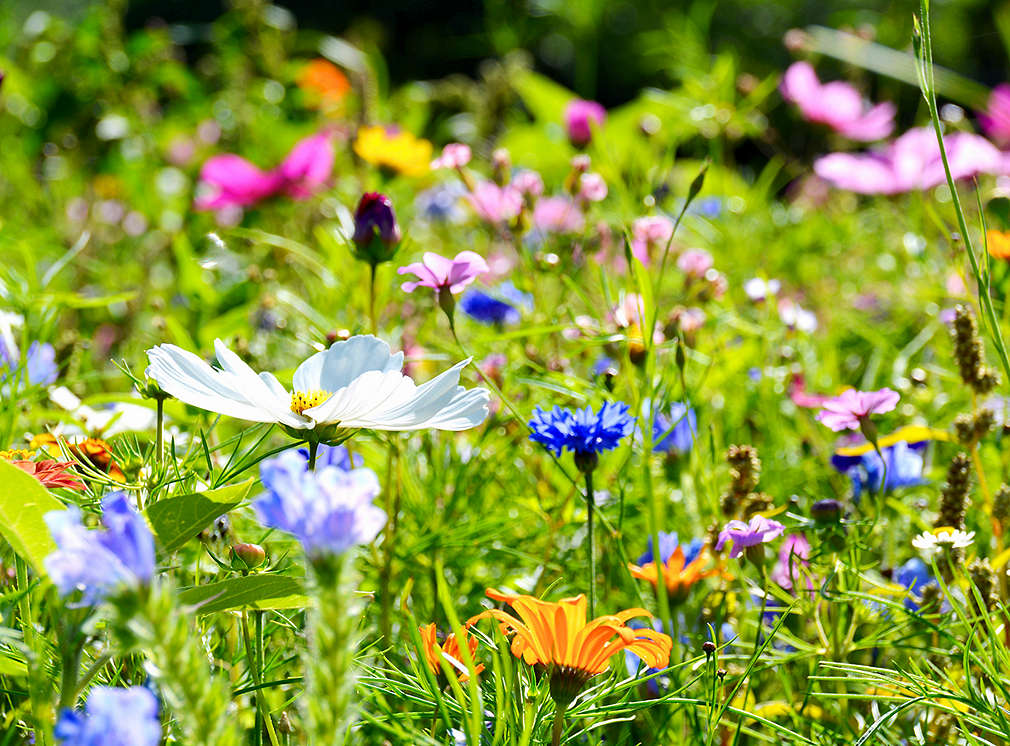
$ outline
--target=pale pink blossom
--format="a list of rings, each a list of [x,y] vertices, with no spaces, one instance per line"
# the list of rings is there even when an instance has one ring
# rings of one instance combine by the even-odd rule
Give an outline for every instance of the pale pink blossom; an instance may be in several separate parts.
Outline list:
[[[538,172],[531,170],[521,170],[513,176],[511,186],[525,197],[530,198],[540,197],[544,191],[544,184],[542,178]]]
[[[634,222],[632,228],[632,240],[631,247],[633,255],[644,264],[648,265],[654,253],[665,251],[673,233],[673,222],[664,216],[649,216],[637,218]]]
[[[419,280],[404,282],[401,286],[402,290],[409,293],[418,287],[428,287],[438,292],[447,288],[452,294],[457,294],[473,282],[479,276],[489,271],[488,265],[480,255],[472,251],[462,251],[452,259],[446,258],[432,252],[425,252],[421,262],[417,262],[398,268],[398,274],[415,274]]]
[[[469,202],[480,217],[488,222],[495,224],[506,222],[515,218],[520,213],[523,204],[522,195],[515,189],[510,186],[501,187],[491,181],[482,181],[477,184],[473,192],[466,197]]]
[[[917,190],[929,190],[947,181],[935,133],[931,128],[922,127],[909,130],[886,147],[865,153],[833,153],[815,160],[814,167],[816,174],[839,188],[863,194],[894,194]],[[957,132],[944,137],[951,174],[956,181],[984,173],[999,174],[1010,173],[1010,162],[1004,154],[983,137],[969,133]]]
[[[989,95],[986,112],[980,112],[978,116],[979,125],[987,136],[1002,146],[1010,145],[1010,84],[1003,83],[996,86]]]
[[[713,266],[713,258],[709,252],[701,249],[690,249],[681,254],[678,258],[677,263],[677,267],[688,276],[699,279],[703,278],[708,270]]]
[[[585,225],[585,217],[576,204],[567,198],[561,197],[549,197],[538,201],[533,213],[533,224],[542,231],[565,234],[582,232]]]
[[[440,156],[432,161],[430,165],[431,169],[458,169],[464,167],[470,162],[472,155],[470,147],[464,144],[458,143],[452,143],[445,145]]]
[[[898,393],[888,388],[867,392],[849,389],[838,396],[823,402],[823,408],[815,417],[832,431],[853,430],[860,430],[863,422],[869,415],[889,412],[895,408],[900,398]]]
[[[808,567],[811,550],[810,543],[803,534],[789,534],[780,548],[777,562],[772,571],[770,576],[772,580],[784,589],[791,590],[795,584],[804,574],[802,568]],[[812,582],[808,577],[807,582],[808,589],[812,587]]]
[[[797,105],[803,117],[809,121],[826,125],[852,140],[865,141],[881,140],[891,134],[894,127],[895,106],[888,102],[868,107],[859,92],[850,84],[839,81],[821,84],[812,66],[806,62],[797,62],[788,68],[780,85],[780,91],[785,99]]]
[[[600,174],[596,173],[585,173],[580,176],[578,199],[590,202],[599,202],[606,198],[608,190],[606,183]]]

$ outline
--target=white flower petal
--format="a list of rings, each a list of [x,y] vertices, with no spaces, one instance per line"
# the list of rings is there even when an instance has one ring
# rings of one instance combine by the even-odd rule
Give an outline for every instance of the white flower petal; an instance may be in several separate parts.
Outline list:
[[[376,370],[384,372],[402,370],[403,353],[391,354],[387,343],[371,335],[362,335],[335,343],[326,350],[315,354],[301,364],[295,372],[293,383],[294,390],[304,392],[320,390],[336,392],[352,383],[358,377],[367,371]]]

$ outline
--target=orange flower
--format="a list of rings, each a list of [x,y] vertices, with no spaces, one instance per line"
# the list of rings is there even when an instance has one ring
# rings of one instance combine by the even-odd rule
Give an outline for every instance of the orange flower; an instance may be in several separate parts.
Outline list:
[[[1010,260],[1010,232],[1005,232],[994,230],[988,230],[986,233],[986,242],[989,254],[994,258],[1006,260]]]
[[[61,439],[63,444],[71,454],[82,462],[88,462],[97,469],[107,474],[114,480],[120,482],[126,482],[124,473],[114,459],[111,448],[106,441],[96,438],[86,438],[79,443],[74,444]],[[29,448],[42,449],[53,455],[59,455],[60,451],[59,446],[60,440],[50,433],[43,433],[33,437]]]
[[[54,460],[33,461],[27,460],[16,460],[8,462],[35,478],[46,488],[62,488],[80,490],[85,490],[85,485],[74,477],[72,472],[68,473],[74,464],[67,462],[58,462]]]
[[[646,609],[636,608],[586,621],[587,602],[584,594],[554,603],[527,596],[486,589],[490,598],[510,604],[518,617],[497,609],[488,610],[474,617],[469,623],[485,617],[491,617],[499,621],[503,634],[513,634],[511,652],[530,665],[541,665],[547,668],[550,681],[550,693],[561,712],[567,707],[590,678],[607,670],[610,658],[625,649],[637,654],[650,668],[664,668],[668,663],[672,647],[671,637],[650,628],[634,629],[626,625],[627,620],[640,616],[652,617]]]
[[[436,627],[434,623],[419,627],[419,631],[424,648],[425,660],[430,670],[437,676],[443,676],[440,660],[444,657],[454,667],[463,672],[458,678],[461,683],[466,682],[469,678],[455,633],[450,633],[441,644],[439,644]],[[464,633],[471,660],[475,661],[475,673],[480,674],[485,668],[483,664],[476,665],[476,651],[479,643],[467,630],[469,623],[463,626]]]
[[[331,106],[339,103],[346,95],[350,89],[350,83],[342,71],[335,65],[325,59],[318,58],[311,61],[302,68],[297,79],[297,83],[300,88],[315,97],[324,104]]]
[[[720,573],[719,568],[704,569],[705,559],[700,552],[691,562],[685,564],[685,557],[682,547],[678,545],[670,555],[664,566],[663,571],[668,600],[672,603],[679,603],[685,600],[692,586],[700,580]],[[654,560],[641,566],[629,563],[628,568],[633,577],[650,582],[655,590],[658,582],[658,570]]]

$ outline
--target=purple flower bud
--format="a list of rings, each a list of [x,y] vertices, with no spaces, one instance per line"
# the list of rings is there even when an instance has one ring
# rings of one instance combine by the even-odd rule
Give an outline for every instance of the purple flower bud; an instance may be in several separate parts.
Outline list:
[[[402,235],[397,223],[391,200],[387,196],[377,193],[364,193],[354,214],[355,227],[353,241],[356,248],[355,253],[359,258],[372,264],[377,264],[391,259],[397,250]]]
[[[594,127],[602,127],[606,117],[606,110],[602,105],[594,101],[575,99],[568,104],[564,112],[565,127],[570,141],[577,147],[585,147],[591,141]]]

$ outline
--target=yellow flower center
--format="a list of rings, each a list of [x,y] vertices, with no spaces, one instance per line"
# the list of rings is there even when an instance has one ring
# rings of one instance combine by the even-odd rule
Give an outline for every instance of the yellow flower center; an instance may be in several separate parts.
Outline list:
[[[290,409],[295,413],[302,414],[305,410],[319,405],[323,403],[331,396],[331,392],[320,390],[311,390],[313,391],[301,392],[298,391],[292,392]]]

